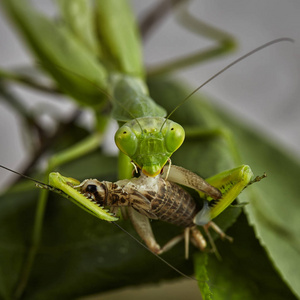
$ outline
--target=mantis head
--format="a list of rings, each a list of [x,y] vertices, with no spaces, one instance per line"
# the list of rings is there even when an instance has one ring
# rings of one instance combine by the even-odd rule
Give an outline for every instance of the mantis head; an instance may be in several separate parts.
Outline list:
[[[115,135],[115,140],[116,144],[121,151],[132,159],[132,160],[142,171],[145,175],[153,177],[158,175],[172,154],[180,147],[184,140],[185,136],[185,132],[182,126],[170,120],[160,117],[152,118],[154,117],[142,117],[144,118],[139,118],[125,124],[119,128]]]

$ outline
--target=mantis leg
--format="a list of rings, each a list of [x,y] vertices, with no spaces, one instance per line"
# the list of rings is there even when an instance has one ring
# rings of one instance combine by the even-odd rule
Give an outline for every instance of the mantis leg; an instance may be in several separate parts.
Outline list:
[[[190,54],[182,58],[176,59],[165,64],[160,64],[160,66],[154,67],[149,70],[148,75],[151,76],[160,75],[166,73],[173,72],[173,71],[191,66],[225,54],[235,49],[236,45],[233,37],[229,34],[223,31],[205,23],[199,20],[189,13],[186,6],[185,6],[178,10],[177,18],[178,22],[182,25],[187,29],[197,34],[214,41],[218,44],[212,47],[205,50],[201,50],[198,52]]]
[[[222,198],[215,200],[201,192],[199,192],[200,197],[204,199],[204,203],[203,207],[197,214],[194,219],[194,223],[198,225],[208,225],[212,219],[216,217],[230,205],[239,195],[243,190],[254,182],[257,182],[266,177],[265,173],[264,175],[255,177],[250,167],[246,165],[243,165],[236,168],[224,171],[212,177],[206,179],[206,181],[212,185],[220,190],[222,194]],[[222,236],[222,234],[217,226],[214,226],[214,224],[210,224],[209,227],[211,227]]]
[[[165,167],[163,173],[162,172],[162,177],[167,180],[192,188],[192,189],[199,190],[209,195],[214,199],[218,199],[222,197],[222,195],[219,190],[215,188],[198,175],[182,167],[172,165]],[[168,178],[165,178],[165,172],[166,174],[165,169],[168,169]]]
[[[206,129],[194,127],[185,128],[186,134],[186,139],[198,139],[213,138],[217,138],[219,137],[224,139],[232,156],[232,158],[235,164],[241,164],[241,159],[240,154],[236,145],[236,143],[232,134],[232,132],[225,127],[220,124],[215,124],[213,129]]]

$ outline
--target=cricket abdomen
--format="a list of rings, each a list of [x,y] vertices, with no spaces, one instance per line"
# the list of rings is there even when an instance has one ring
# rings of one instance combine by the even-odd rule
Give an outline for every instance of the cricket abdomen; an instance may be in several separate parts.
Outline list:
[[[176,225],[186,227],[194,226],[193,219],[199,209],[198,209],[194,200],[189,193],[182,188],[176,184],[168,181],[161,180],[158,191],[151,201],[151,212],[156,215],[158,219]]]

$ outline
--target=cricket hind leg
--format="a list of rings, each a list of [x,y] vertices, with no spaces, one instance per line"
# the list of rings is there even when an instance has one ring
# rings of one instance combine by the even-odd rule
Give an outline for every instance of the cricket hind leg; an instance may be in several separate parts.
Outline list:
[[[148,248],[153,252],[160,255],[168,251],[185,238],[185,257],[188,258],[188,254],[189,248],[188,246],[189,242],[189,237],[190,227],[186,228],[184,233],[178,235],[173,238],[169,241],[162,247],[158,244],[153,233],[149,220],[149,218],[139,213],[132,208],[128,206],[127,211],[128,215],[136,231],[141,238],[145,243]],[[195,239],[198,241],[197,245],[201,245],[200,240],[196,238],[196,234],[192,231],[193,237],[195,234]],[[206,245],[205,240],[202,235],[202,239],[204,242],[202,249],[204,249]]]
[[[173,238],[162,247],[158,244],[153,233],[151,225],[149,221],[149,218],[139,213],[134,209],[128,206],[127,211],[128,215],[136,231],[141,238],[145,243],[150,250],[155,253],[159,255],[168,251],[172,248],[178,243],[185,237],[185,234],[181,234],[176,236]]]
[[[150,250],[155,253],[158,254],[160,253],[161,249],[160,245],[157,243],[152,230],[149,220],[149,218],[139,213],[134,209],[128,206],[127,211],[128,215],[135,229],[138,234],[142,239]]]

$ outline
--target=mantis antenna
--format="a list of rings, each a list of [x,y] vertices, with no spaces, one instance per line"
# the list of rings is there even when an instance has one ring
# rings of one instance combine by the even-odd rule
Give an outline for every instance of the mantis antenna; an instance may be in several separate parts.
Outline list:
[[[37,180],[25,175],[13,170],[2,165],[0,165],[1,168],[5,169],[22,177],[30,180],[33,181],[40,186],[47,189],[52,190],[57,190],[56,188],[52,187],[52,186]]]
[[[175,107],[167,117],[163,124],[162,124],[161,129],[161,131],[166,122],[176,110],[180,107],[193,95],[210,82],[217,77],[236,64],[259,51],[272,45],[278,43],[286,41],[290,42],[294,42],[294,40],[290,38],[284,37],[285,38],[280,38],[272,40],[262,45],[243,55],[232,62],[216,73],[203,83],[194,90],[179,104]]]

